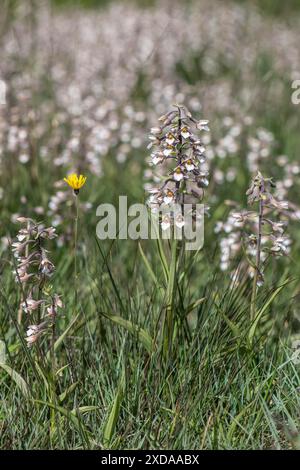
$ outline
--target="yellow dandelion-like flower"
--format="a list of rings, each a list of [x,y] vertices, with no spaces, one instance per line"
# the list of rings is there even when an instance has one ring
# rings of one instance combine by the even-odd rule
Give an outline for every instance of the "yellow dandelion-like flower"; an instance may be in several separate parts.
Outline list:
[[[85,183],[87,178],[86,177],[82,175],[78,175],[74,173],[69,175],[68,174],[67,178],[64,178],[64,181],[73,189],[75,194],[78,195],[79,191],[83,186]]]

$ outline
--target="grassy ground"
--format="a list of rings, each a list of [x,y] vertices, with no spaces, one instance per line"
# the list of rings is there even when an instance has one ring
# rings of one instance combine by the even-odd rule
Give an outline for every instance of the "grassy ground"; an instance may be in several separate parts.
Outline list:
[[[239,281],[232,280],[230,273],[219,270],[219,240],[214,231],[217,222],[226,219],[228,208],[223,201],[234,198],[245,206],[251,173],[246,163],[247,145],[244,141],[232,160],[212,160],[213,172],[219,167],[226,171],[233,166],[238,170],[234,185],[227,182],[222,185],[211,184],[206,198],[213,208],[205,226],[205,246],[200,252],[187,255],[184,262],[176,268],[174,310],[176,325],[172,350],[163,355],[160,335],[167,302],[167,293],[171,272],[165,274],[156,241],[98,241],[95,231],[97,222],[95,208],[102,202],[116,202],[119,195],[128,194],[129,202],[144,201],[143,175],[147,165],[145,148],[132,148],[129,158],[123,163],[117,162],[114,150],[110,150],[103,161],[102,176],[88,173],[88,180],[80,195],[80,201],[92,203],[92,209],[80,212],[78,252],[79,294],[74,305],[73,195],[61,209],[64,220],[58,229],[59,234],[70,233],[61,247],[51,241],[49,247],[56,270],[51,282],[53,291],[62,295],[64,307],[57,321],[54,367],[50,357],[48,337],[43,339],[39,349],[27,347],[24,340],[27,318],[19,325],[17,319],[22,293],[13,276],[14,262],[10,249],[2,249],[0,260],[0,448],[5,449],[276,449],[300,448],[300,388],[299,365],[293,361],[291,345],[299,330],[299,221],[291,223],[289,230],[293,240],[293,250],[288,260],[273,260],[266,274],[266,284],[259,291],[256,308],[257,321],[250,321],[251,283],[240,255],[233,263],[241,269]],[[270,158],[285,153],[291,161],[297,161],[299,144],[299,110],[290,104],[290,77],[282,75],[272,66],[277,57],[259,52],[252,71],[258,82],[247,84],[260,92],[249,111],[256,117],[249,134],[261,126],[272,132],[276,140],[276,147]],[[38,157],[25,166],[14,161],[15,155],[5,154],[0,176],[4,193],[1,201],[1,236],[15,236],[19,228],[11,217],[16,213],[32,217],[36,206],[47,207],[55,180],[63,179],[65,169],[43,159]],[[236,95],[242,94],[243,80],[234,68],[227,66],[213,79],[202,71],[200,56],[186,65],[185,60],[178,61],[175,80],[202,90],[218,79],[229,80]],[[261,170],[280,180],[282,170],[269,159],[262,163]],[[144,94],[147,108],[147,81],[136,84],[134,99],[139,103]],[[212,133],[220,133],[223,114],[210,117]],[[45,101],[45,80],[37,95],[35,110]],[[297,181],[290,190],[289,197],[296,202],[299,189]],[[51,225],[53,217],[46,214],[38,218]],[[167,242],[163,246],[170,267],[170,248]],[[277,95],[276,86],[279,82],[284,86]],[[45,143],[37,138],[38,151]]]

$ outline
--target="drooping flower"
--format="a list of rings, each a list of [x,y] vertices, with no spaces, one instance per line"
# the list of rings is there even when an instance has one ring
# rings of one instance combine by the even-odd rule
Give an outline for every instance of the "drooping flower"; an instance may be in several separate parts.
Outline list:
[[[52,275],[55,269],[54,265],[53,264],[48,258],[44,257],[43,258],[39,266],[39,269],[42,274],[49,277]]]
[[[33,298],[29,297],[22,303],[22,307],[25,312],[28,313],[33,313],[31,312],[39,308],[39,306],[45,301],[43,300],[34,300]]]
[[[39,324],[30,325],[27,330],[25,339],[27,343],[28,347],[30,347],[39,339],[41,335],[47,331],[48,322],[46,321]]]

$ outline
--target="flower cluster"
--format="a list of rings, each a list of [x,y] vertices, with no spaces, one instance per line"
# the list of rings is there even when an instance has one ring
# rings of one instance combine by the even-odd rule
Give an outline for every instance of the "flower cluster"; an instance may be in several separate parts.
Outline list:
[[[249,273],[253,277],[255,270],[258,270],[257,284],[262,285],[264,281],[263,271],[270,257],[278,257],[289,254],[290,250],[291,240],[285,233],[288,221],[290,217],[288,202],[275,198],[272,191],[275,185],[271,178],[264,178],[259,171],[252,181],[250,187],[247,192],[248,202],[250,206],[258,204],[258,211],[232,209],[225,223],[218,222],[215,228],[216,233],[222,232],[223,236],[220,243],[221,249],[221,269],[226,270],[230,268],[232,260],[240,253],[243,248],[245,252],[250,265]]]
[[[18,222],[24,225],[19,231],[15,240],[12,244],[12,249],[17,262],[15,273],[16,280],[20,285],[23,296],[23,300],[20,307],[21,311],[30,316],[30,322],[33,317],[36,323],[32,324],[28,327],[26,340],[29,346],[36,342],[48,329],[55,321],[58,308],[62,308],[62,302],[59,296],[51,292],[51,286],[47,286],[47,280],[54,274],[55,267],[48,257],[48,253],[45,247],[46,240],[50,240],[56,238],[55,228],[51,227],[47,228],[31,219],[23,217],[19,217]]]
[[[194,135],[194,130],[209,130],[207,120],[195,120],[187,108],[181,105],[175,105],[175,109],[159,118],[160,126],[152,128],[149,136],[150,140],[148,148],[152,150],[150,164],[153,168],[160,167],[160,172],[153,170],[153,179],[160,182],[159,187],[148,188],[150,195],[147,203],[153,213],[163,209],[164,215],[161,224],[163,230],[170,227],[174,215],[174,222],[180,229],[184,224],[183,213],[172,214],[171,207],[175,205],[181,206],[186,202],[203,200],[204,190],[208,185],[208,172],[206,164],[205,147],[199,137]],[[170,212],[165,208],[170,207]]]

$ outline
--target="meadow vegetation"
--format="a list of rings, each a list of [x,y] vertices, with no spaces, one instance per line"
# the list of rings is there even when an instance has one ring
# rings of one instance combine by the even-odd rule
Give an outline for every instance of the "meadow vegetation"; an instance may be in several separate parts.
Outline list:
[[[0,78],[7,86],[5,104],[0,106],[0,449],[300,449],[299,308],[300,243],[299,228],[300,208],[299,107],[291,102],[293,80],[300,79],[299,16],[297,7],[280,16],[277,8],[252,2],[187,1],[169,2],[107,2],[99,9],[65,6],[58,2],[6,2],[0,22]],[[96,235],[98,204],[118,204],[119,195],[126,195],[129,203],[146,202],[150,210],[191,195],[205,204],[205,240],[203,250],[184,251],[184,242],[169,240],[99,240]],[[72,174],[84,175],[85,179],[63,179]],[[169,219],[164,219],[166,230],[173,226]]]

